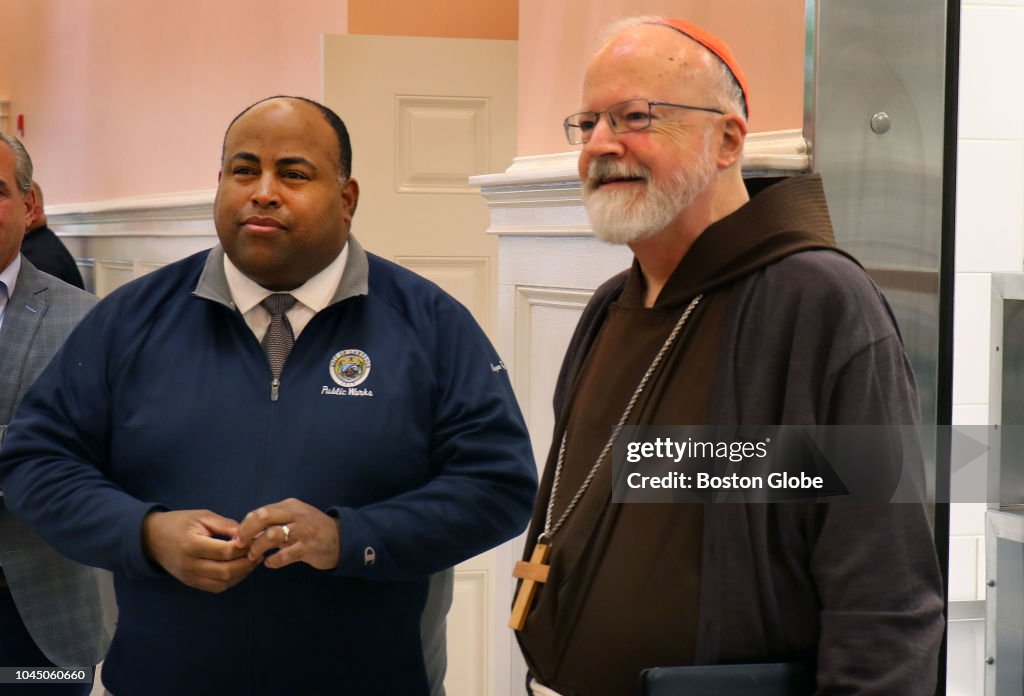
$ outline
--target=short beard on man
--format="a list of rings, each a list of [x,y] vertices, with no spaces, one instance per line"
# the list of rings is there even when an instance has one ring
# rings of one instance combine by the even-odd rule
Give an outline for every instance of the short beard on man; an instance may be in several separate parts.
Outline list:
[[[646,166],[599,158],[592,160],[583,189],[583,196],[592,230],[597,238],[609,243],[626,244],[651,237],[666,229],[681,211],[691,205],[707,187],[717,170],[714,154],[710,150],[711,130],[706,133],[700,154],[686,167],[680,169],[670,178],[662,183],[653,181],[651,171]],[[615,190],[598,186],[598,182],[612,178],[640,178],[646,183],[642,191],[629,188]]]

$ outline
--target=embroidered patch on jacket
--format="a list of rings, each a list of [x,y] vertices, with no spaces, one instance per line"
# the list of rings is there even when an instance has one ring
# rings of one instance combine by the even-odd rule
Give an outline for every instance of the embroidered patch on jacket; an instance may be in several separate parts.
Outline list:
[[[371,360],[365,352],[355,349],[347,349],[334,354],[330,364],[330,374],[334,382],[343,387],[353,387],[362,384],[369,376],[371,369]]]

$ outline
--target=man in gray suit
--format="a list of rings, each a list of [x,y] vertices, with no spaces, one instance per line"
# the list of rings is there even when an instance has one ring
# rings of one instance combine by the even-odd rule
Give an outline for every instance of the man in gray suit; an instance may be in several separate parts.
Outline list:
[[[90,667],[102,660],[110,639],[104,627],[100,590],[101,572],[66,560],[8,513],[0,491],[0,668]],[[19,252],[34,205],[31,159],[19,140],[0,133],[0,444],[18,403],[81,318],[98,299],[34,268]],[[87,694],[91,689],[91,679],[86,683],[42,686],[34,683],[23,687],[29,694]],[[6,695],[19,687],[3,684],[0,688]]]

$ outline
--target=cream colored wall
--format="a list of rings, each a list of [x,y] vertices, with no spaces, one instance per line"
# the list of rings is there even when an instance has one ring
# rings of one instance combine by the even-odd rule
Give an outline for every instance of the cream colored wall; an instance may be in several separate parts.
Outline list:
[[[346,32],[347,0],[178,0],[172,3],[155,0],[0,0],[0,29],[1,60],[7,66],[12,127],[16,114],[25,114],[25,142],[35,160],[38,178],[46,190],[48,203],[67,203],[215,187],[220,143],[226,125],[238,111],[259,98],[282,93],[321,97],[321,34]],[[4,69],[0,69],[0,93],[4,87]],[[15,55],[14,61],[5,60],[8,50]]]
[[[712,3],[707,0],[519,0],[519,114],[518,155],[527,155],[566,151],[572,148],[564,140],[561,124],[565,116],[578,110],[582,76],[588,57],[599,47],[597,36],[609,22],[636,14],[659,14],[691,20],[724,38],[731,45],[751,84],[751,132],[800,128],[802,124],[804,29],[804,0],[732,0]]]
[[[349,0],[348,24],[350,34],[358,34],[458,38],[502,39],[515,40],[518,34],[518,0],[444,0],[440,2],[424,2],[420,0]]]

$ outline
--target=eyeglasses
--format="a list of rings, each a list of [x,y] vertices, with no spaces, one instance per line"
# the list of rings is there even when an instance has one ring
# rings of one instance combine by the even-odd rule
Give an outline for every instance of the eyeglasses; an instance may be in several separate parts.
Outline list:
[[[708,112],[723,115],[723,111],[713,108],[639,99],[635,99],[614,104],[604,111],[592,111],[576,113],[566,118],[563,124],[568,142],[575,145],[588,143],[602,115],[606,116],[608,124],[614,133],[619,134],[644,130],[650,127],[654,118],[652,111],[655,106],[663,106]]]

